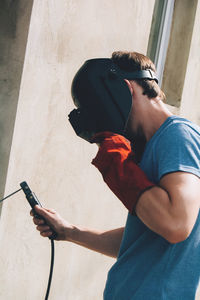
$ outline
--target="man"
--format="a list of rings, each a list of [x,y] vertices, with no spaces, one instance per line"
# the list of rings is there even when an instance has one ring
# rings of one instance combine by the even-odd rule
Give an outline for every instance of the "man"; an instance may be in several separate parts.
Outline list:
[[[78,227],[69,223],[52,210],[35,207],[35,211],[47,221],[33,218],[35,224],[43,237],[48,237],[52,235],[52,229],[57,233],[57,240],[67,240],[118,259],[109,272],[104,295],[104,300],[142,300],[146,299],[155,300],[168,299],[194,300],[200,276],[200,217],[199,213],[200,197],[200,128],[188,120],[172,115],[163,102],[165,96],[155,81],[146,79],[130,80],[124,79],[132,95],[132,107],[127,124],[126,133],[131,143],[122,136],[109,132],[104,132],[96,135],[92,140],[100,146],[96,157],[92,162],[101,172],[106,183],[129,210],[126,227],[102,232]],[[127,71],[144,70],[148,69],[155,71],[154,65],[146,56],[133,52],[114,52],[111,59],[123,70]]]

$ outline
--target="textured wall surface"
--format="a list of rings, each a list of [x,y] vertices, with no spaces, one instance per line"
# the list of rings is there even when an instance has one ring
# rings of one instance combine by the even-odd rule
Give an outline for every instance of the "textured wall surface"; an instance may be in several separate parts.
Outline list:
[[[110,1],[86,0],[67,1],[63,0],[34,0],[26,54],[21,85],[6,185],[6,194],[16,189],[21,181],[26,180],[44,206],[54,208],[72,223],[98,228],[112,228],[125,225],[126,211],[104,184],[100,175],[90,163],[97,150],[96,145],[90,145],[76,136],[67,120],[67,115],[73,107],[70,92],[70,86],[74,73],[86,59],[96,57],[109,57],[114,50],[134,50],[146,53],[153,9],[154,0],[114,0]],[[0,259],[0,282],[4,282],[0,290],[0,300],[8,300],[19,299],[28,300],[43,299],[46,288],[49,269],[50,255],[50,244],[49,240],[42,239],[36,231],[29,215],[29,206],[21,193],[8,200],[3,206],[1,218],[0,235],[1,254]],[[107,273],[114,260],[67,243],[61,242],[56,244],[56,251],[55,268],[50,299],[59,300],[89,300],[101,300]]]
[[[14,1],[2,0],[0,3],[0,92],[0,165],[1,174],[0,179],[0,197],[3,196],[6,179],[8,164],[13,132],[20,87],[20,84],[24,61],[25,52],[31,12],[32,4],[33,1]]]
[[[200,36],[199,32],[200,26],[200,0],[198,3],[195,18],[194,27],[193,31],[191,44],[186,73],[185,80],[182,97],[181,108],[180,110],[182,115],[183,115],[200,125],[200,87],[199,89],[200,83],[200,45]]]

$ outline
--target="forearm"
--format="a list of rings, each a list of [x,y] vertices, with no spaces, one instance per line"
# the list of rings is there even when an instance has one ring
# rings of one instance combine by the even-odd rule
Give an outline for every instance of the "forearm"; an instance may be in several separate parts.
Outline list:
[[[38,216],[42,217],[40,218],[34,217],[34,213],[32,209],[31,213],[33,220],[34,224],[37,225],[36,229],[40,232],[41,236],[46,237],[51,237],[54,232],[55,236],[56,241],[69,241],[100,253],[109,256],[113,257],[117,257],[119,250],[123,234],[124,228],[119,228],[111,230],[105,231],[92,230],[78,226],[73,225],[63,218],[55,211],[51,209],[46,209],[36,205],[34,209]]]
[[[85,228],[74,226],[73,227],[73,228],[68,239],[68,241],[69,241],[82,246],[89,249],[100,253],[108,256],[116,258],[118,254],[121,242],[124,229],[123,227],[112,230],[106,231],[102,231],[92,230]]]

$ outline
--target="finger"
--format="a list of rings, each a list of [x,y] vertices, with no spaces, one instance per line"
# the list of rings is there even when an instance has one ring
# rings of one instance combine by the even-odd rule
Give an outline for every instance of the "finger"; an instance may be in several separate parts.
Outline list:
[[[42,232],[49,231],[50,229],[51,228],[47,225],[39,225],[35,228],[39,231]]]
[[[45,209],[46,211],[54,214],[57,212],[53,209]]]
[[[40,216],[44,217],[45,218],[51,217],[52,212],[54,214],[55,214],[55,210],[51,209],[46,209],[37,205],[34,207],[35,212]]]
[[[45,221],[43,219],[39,219],[34,217],[33,220],[34,224],[37,225],[45,224]]]
[[[37,218],[41,218],[40,215],[37,214],[35,210],[36,205],[35,207],[34,205],[34,209],[31,209],[30,214],[32,216],[33,216]]]
[[[52,236],[53,232],[51,231],[44,231],[46,232],[41,232],[40,235],[44,237],[48,237]]]

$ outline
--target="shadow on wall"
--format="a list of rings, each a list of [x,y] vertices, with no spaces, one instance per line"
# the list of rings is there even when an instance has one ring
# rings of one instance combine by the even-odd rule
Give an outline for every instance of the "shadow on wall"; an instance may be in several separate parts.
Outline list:
[[[25,54],[28,32],[33,1],[29,1],[17,0],[1,0],[0,3],[0,88],[1,92],[0,97],[0,141],[1,139],[0,148],[0,167],[1,171],[0,182],[0,197],[3,196],[5,187],[9,157],[15,120],[17,105],[22,73]]]

